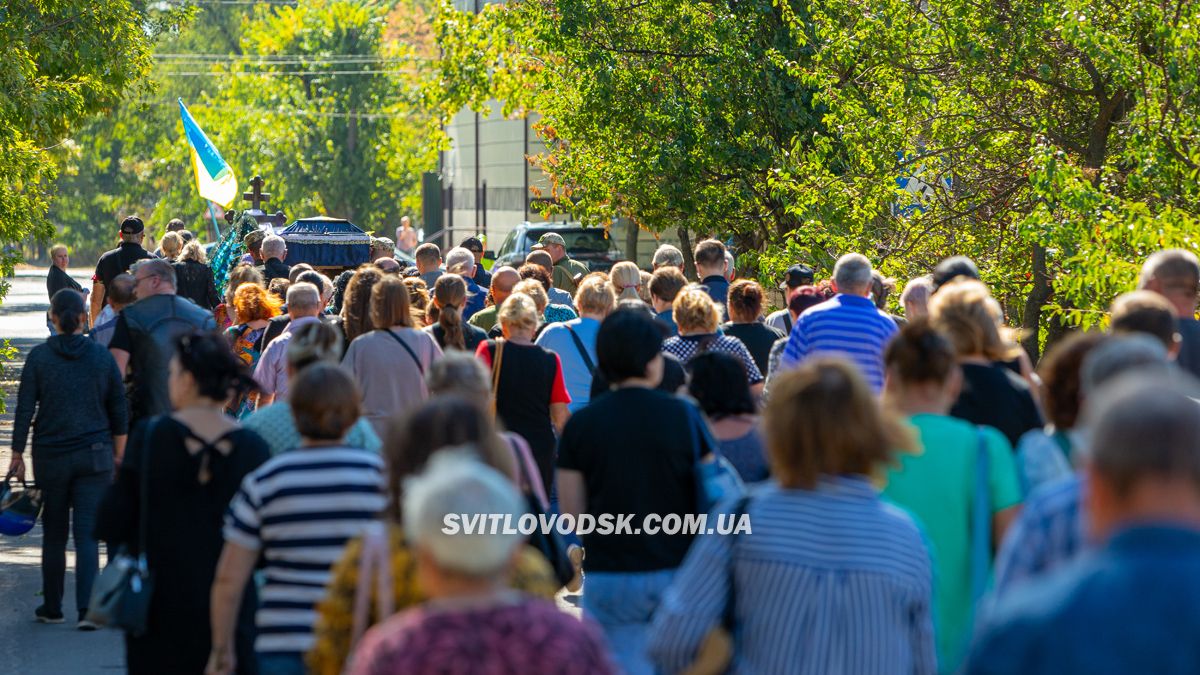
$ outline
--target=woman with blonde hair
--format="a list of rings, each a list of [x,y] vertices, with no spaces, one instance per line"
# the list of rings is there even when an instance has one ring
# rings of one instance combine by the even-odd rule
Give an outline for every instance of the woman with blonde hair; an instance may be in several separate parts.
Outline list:
[[[1030,386],[1026,380],[1004,364],[1017,357],[1016,348],[1002,338],[997,306],[985,285],[976,280],[962,279],[941,286],[930,300],[929,307],[931,325],[948,339],[953,346],[962,372],[962,388],[950,412],[952,416],[980,425],[992,426],[1003,433],[1014,448],[1025,431],[1042,428],[1043,420]]]
[[[555,455],[556,433],[560,433],[570,414],[568,407],[571,399],[564,382],[562,365],[558,355],[532,343],[538,327],[539,312],[533,300],[515,288],[513,294],[504,301],[497,315],[504,338],[481,342],[475,354],[492,370],[493,396],[496,417],[506,429],[520,434],[530,445],[544,485],[552,485]]]
[[[761,392],[764,378],[746,346],[738,338],[717,333],[720,322],[720,311],[707,292],[700,288],[686,288],[678,294],[672,304],[672,316],[678,327],[678,335],[663,341],[663,351],[676,357],[686,366],[694,356],[710,352],[725,352],[742,361],[752,393],[756,396]]]
[[[398,277],[386,276],[372,287],[370,307],[373,331],[360,335],[351,342],[342,363],[351,372],[362,391],[364,413],[379,435],[383,435],[390,419],[399,413],[410,411],[425,401],[428,396],[424,378],[432,363],[442,355],[442,351],[432,335],[417,328],[411,314],[409,286]]]
[[[443,350],[453,349],[467,351],[473,354],[479,343],[487,339],[486,332],[463,321],[463,309],[467,301],[467,284],[459,274],[447,273],[439,277],[435,283],[433,296],[426,315],[430,324],[425,330],[431,334]]]
[[[772,481],[736,503],[717,508],[735,533],[704,533],[695,539],[656,613],[649,637],[649,656],[660,672],[680,672],[696,661],[698,650],[717,633],[725,633],[723,643],[733,645],[723,661],[749,673],[820,672],[833,662],[844,672],[932,673],[937,672],[932,614],[932,566],[923,535],[909,515],[883,502],[871,478],[891,459],[895,448],[913,448],[911,433],[900,419],[884,412],[857,367],[841,359],[815,358],[778,377],[764,413]],[[829,633],[830,625],[843,629]]]
[[[229,341],[234,354],[253,371],[261,355],[259,347],[261,339],[266,330],[270,319],[280,314],[281,302],[274,296],[256,284],[242,284],[234,294],[233,306],[241,323],[226,329],[225,336]],[[248,392],[225,408],[228,413],[240,419],[250,414],[254,409],[255,394]]]
[[[160,247],[162,251],[162,257],[169,262],[174,262],[179,256],[184,243],[179,233],[174,231],[165,233],[160,242]]]
[[[385,275],[376,266],[364,265],[355,272],[347,285],[341,313],[343,334],[347,345],[351,344],[356,338],[372,330],[373,326],[370,315],[370,308],[372,289]]]
[[[428,311],[431,299],[430,290],[425,281],[419,277],[406,277],[402,279],[409,291],[410,311],[416,326],[428,326],[431,322]]]
[[[218,304],[214,310],[214,315],[218,329],[224,330],[238,322],[233,300],[237,290],[242,284],[251,283],[265,288],[265,283],[262,275],[253,265],[241,264],[230,271],[226,287],[224,302]]]
[[[630,299],[641,299],[639,292],[642,284],[640,271],[635,263],[627,261],[623,261],[615,264],[610,271],[610,280],[619,300]]]

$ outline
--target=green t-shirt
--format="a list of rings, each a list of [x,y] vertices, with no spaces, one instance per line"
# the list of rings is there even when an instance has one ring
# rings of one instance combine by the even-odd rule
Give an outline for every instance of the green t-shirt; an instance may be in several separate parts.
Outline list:
[[[971,633],[971,526],[977,476],[978,435],[976,426],[949,416],[922,414],[909,419],[917,430],[923,451],[917,455],[902,455],[897,466],[888,471],[884,498],[905,509],[922,525],[930,543],[935,573],[935,622],[938,659],[941,672],[956,672]],[[990,500],[993,513],[1019,504],[1021,497],[1012,449],[1005,436],[993,428],[985,426],[984,430],[990,462]]]
[[[492,305],[474,313],[468,321],[468,323],[485,331],[490,331],[495,325],[497,321],[497,307]]]

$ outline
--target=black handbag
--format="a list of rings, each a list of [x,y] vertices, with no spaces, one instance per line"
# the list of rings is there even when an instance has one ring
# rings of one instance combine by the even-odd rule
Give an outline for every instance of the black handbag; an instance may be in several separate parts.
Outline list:
[[[127,545],[122,544],[95,581],[86,619],[98,625],[119,628],[137,638],[146,633],[150,600],[153,589],[153,576],[148,568],[146,557],[150,442],[164,417],[158,417],[148,427],[143,452],[139,482],[138,551],[136,556],[130,552]]]
[[[556,530],[552,529],[545,533],[541,527],[535,527],[528,539],[528,545],[534,547],[540,551],[552,568],[556,581],[562,586],[566,586],[575,577],[575,571],[567,552],[567,547],[563,538]],[[528,512],[537,517],[539,523],[545,521],[542,517],[545,513],[536,495],[530,492],[526,496]],[[523,462],[518,459],[517,464],[525,482],[530,484],[530,478]]]

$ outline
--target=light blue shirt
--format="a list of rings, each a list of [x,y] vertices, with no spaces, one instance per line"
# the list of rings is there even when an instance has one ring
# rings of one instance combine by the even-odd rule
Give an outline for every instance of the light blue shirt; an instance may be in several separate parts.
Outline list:
[[[584,346],[594,368],[598,363],[595,348],[600,322],[590,318],[577,318],[565,322],[548,325],[537,339],[536,344],[557,354],[562,364],[564,381],[571,398],[568,408],[573,413],[585,407],[590,399],[590,392],[593,376],[571,334],[572,329]]]
[[[575,309],[572,294],[557,288],[551,287],[548,293],[549,303],[561,304]]]

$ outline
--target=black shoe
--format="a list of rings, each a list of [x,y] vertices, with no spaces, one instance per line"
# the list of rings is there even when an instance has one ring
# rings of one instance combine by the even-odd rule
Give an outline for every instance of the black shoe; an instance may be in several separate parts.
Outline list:
[[[38,623],[51,624],[60,624],[64,622],[64,616],[61,611],[53,612],[49,610],[44,605],[35,608],[35,619]]]
[[[98,629],[98,625],[95,623],[87,619],[87,611],[82,609],[79,613],[79,619],[76,628],[81,631],[94,631]]]

